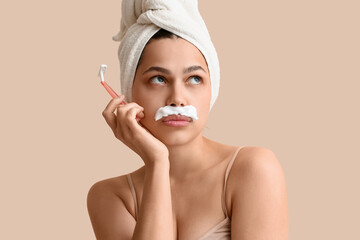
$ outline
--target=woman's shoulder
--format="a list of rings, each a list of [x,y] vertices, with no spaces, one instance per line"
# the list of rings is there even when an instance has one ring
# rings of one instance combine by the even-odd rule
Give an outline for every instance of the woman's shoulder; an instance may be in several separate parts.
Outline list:
[[[126,174],[119,176],[105,179],[95,182],[88,191],[87,200],[87,205],[88,213],[96,235],[98,239],[112,236],[112,240],[115,235],[118,237],[129,239],[131,238],[136,222],[135,221],[135,208],[130,189],[126,178]],[[119,226],[123,226],[120,229]]]
[[[143,167],[140,168],[130,173],[129,173],[114,177],[104,179],[96,182],[91,186],[89,190],[88,195],[101,195],[105,196],[110,195],[114,195],[118,197],[125,205],[130,202],[132,201],[132,195],[130,187],[128,182],[127,175],[131,173],[132,180],[135,181],[140,175],[141,177],[141,172],[143,171]]]
[[[274,187],[285,185],[285,179],[281,164],[273,151],[265,147],[249,146],[245,146],[240,150],[235,159],[228,180],[228,188],[232,199],[240,198],[244,195],[243,192],[252,189],[257,189],[257,191],[268,191],[269,184]]]
[[[258,177],[263,174],[268,173],[275,170],[281,171],[281,165],[274,152],[268,148],[255,146],[245,146],[241,148],[236,157],[232,168],[232,172],[234,172],[234,178],[239,178],[249,176],[254,177]],[[234,179],[235,181],[240,179]]]
[[[242,146],[237,156],[235,161],[237,162],[244,167],[246,166],[250,166],[254,167],[258,164],[264,165],[265,164],[274,164],[278,163],[278,161],[273,151],[269,149],[264,147],[254,146]]]

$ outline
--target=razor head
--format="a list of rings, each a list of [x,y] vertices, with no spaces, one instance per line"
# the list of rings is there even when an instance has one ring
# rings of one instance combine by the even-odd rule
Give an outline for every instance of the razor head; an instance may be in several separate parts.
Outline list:
[[[103,64],[102,64],[100,68],[98,76],[100,77],[102,82],[104,82],[104,74],[107,68],[107,65]]]

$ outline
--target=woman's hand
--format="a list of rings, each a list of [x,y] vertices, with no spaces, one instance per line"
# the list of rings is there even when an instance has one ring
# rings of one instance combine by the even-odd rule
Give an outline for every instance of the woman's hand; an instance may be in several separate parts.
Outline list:
[[[134,151],[141,157],[146,165],[153,164],[156,162],[166,160],[168,164],[169,153],[167,148],[161,141],[156,138],[144,127],[139,123],[140,119],[144,117],[143,109],[144,108],[133,102],[124,104],[124,96],[122,95],[111,100],[106,107],[102,114],[108,124],[112,130],[116,138],[117,138]],[[116,114],[114,113],[116,108]]]

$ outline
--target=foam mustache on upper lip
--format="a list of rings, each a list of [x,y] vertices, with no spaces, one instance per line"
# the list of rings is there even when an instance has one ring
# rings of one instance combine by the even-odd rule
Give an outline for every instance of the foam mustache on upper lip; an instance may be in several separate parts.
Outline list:
[[[189,105],[182,107],[178,107],[168,106],[162,107],[158,109],[155,115],[155,121],[156,121],[166,116],[176,114],[174,115],[180,114],[191,118],[194,120],[198,120],[196,108],[195,107],[191,105]]]

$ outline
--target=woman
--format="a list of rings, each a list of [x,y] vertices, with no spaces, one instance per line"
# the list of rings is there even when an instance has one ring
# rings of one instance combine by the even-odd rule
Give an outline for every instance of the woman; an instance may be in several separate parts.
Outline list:
[[[281,167],[274,154],[270,150],[260,147],[240,146],[232,146],[219,143],[206,138],[201,133],[206,123],[211,106],[212,94],[209,66],[201,51],[190,42],[170,32],[161,29],[147,42],[138,62],[131,90],[132,101],[123,106],[124,95],[111,100],[103,112],[103,116],[117,138],[138,154],[144,162],[144,166],[129,174],[97,182],[90,189],[88,195],[88,211],[97,240],[110,239],[183,239],[187,240],[198,239],[268,239],[285,240],[288,235],[287,202],[285,180]],[[196,109],[197,119],[184,116],[177,123],[174,114],[155,121],[154,116],[163,106],[183,107],[192,106]]]

